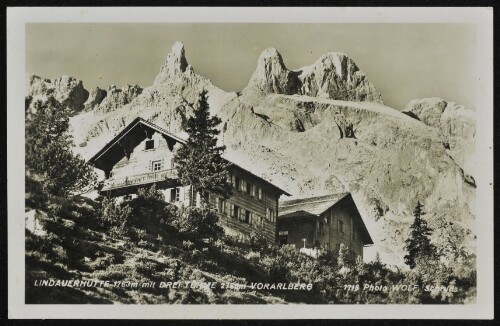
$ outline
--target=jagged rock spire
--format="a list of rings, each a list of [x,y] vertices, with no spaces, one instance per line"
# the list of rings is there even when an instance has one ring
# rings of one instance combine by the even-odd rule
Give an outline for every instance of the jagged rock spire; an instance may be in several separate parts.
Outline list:
[[[154,86],[160,84],[170,79],[177,77],[185,72],[189,65],[186,59],[185,55],[184,44],[178,41],[173,44],[171,52],[168,54],[166,59],[160,70],[160,72],[157,76],[154,82]]]
[[[257,67],[250,80],[247,89],[253,89],[258,90],[264,93],[273,93],[290,94],[290,71],[286,68],[281,55],[275,48],[268,48],[262,52],[258,60]]]

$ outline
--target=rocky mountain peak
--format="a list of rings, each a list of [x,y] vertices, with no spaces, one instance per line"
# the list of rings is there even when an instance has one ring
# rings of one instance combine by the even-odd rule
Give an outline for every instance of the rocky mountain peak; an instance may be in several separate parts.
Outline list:
[[[287,69],[279,52],[274,48],[268,48],[262,52],[257,63],[257,67],[246,88],[242,92],[245,96],[255,97],[250,94],[264,95],[268,94],[303,95],[341,100],[355,101],[359,102],[363,101],[383,103],[381,95],[367,79],[366,76],[346,54],[338,52],[330,52],[323,55],[312,65],[293,70]]]
[[[54,79],[42,78],[35,75],[27,76],[26,83],[28,94],[26,94],[34,100],[45,100],[48,96],[52,96],[63,105],[69,108],[73,113],[80,112],[84,107],[85,102],[89,96],[89,92],[84,87],[82,81],[76,78],[68,76],[64,76]]]
[[[264,50],[259,57],[259,63],[263,61],[265,62],[269,60],[273,60],[277,59],[277,60],[281,61],[281,65],[282,63],[282,57],[280,53],[278,52],[276,48],[271,47]]]
[[[168,80],[175,78],[179,76],[185,72],[189,65],[186,59],[185,55],[184,44],[178,41],[173,44],[172,48],[160,70],[160,72],[155,79],[154,84],[155,85],[161,84]]]
[[[290,71],[286,68],[281,55],[275,48],[268,48],[262,52],[258,59],[257,67],[244,91],[258,91],[266,94],[271,93],[288,94],[292,94],[291,84],[290,80],[291,76]]]

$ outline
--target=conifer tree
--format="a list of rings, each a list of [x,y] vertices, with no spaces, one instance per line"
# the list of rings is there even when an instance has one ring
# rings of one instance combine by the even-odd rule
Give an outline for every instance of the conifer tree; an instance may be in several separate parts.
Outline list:
[[[221,123],[221,119],[216,116],[210,116],[209,107],[207,100],[207,91],[203,90],[200,94],[198,104],[194,111],[194,115],[189,118],[186,124],[186,131],[189,136],[186,144],[177,151],[175,159],[178,167],[178,175],[183,184],[188,184],[192,186],[193,195],[199,193],[203,195],[205,191],[220,195],[225,198],[229,198],[231,194],[231,186],[227,181],[227,170],[229,163],[222,158],[221,155],[225,149],[225,146],[217,146],[217,137],[220,132],[216,127]]]
[[[59,196],[64,196],[76,191],[81,191],[94,185],[96,177],[91,167],[78,155],[74,155],[72,151],[73,142],[68,132],[69,126],[69,115],[67,109],[51,96],[45,101],[36,101],[31,109],[29,105],[31,100],[26,101],[25,154],[26,173],[28,177],[33,178],[40,182],[45,192],[50,195]]]
[[[413,213],[415,218],[413,223],[410,228],[410,233],[409,237],[406,241],[406,249],[409,253],[404,258],[405,263],[412,269],[416,267],[419,258],[434,260],[436,256],[436,247],[431,243],[430,238],[433,230],[428,226],[426,221],[422,217],[425,213],[422,209],[423,205],[418,201]]]

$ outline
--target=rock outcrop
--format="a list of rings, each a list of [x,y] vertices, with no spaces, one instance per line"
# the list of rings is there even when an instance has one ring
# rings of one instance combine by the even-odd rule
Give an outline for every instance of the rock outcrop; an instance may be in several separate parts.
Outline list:
[[[410,101],[402,112],[407,114],[419,120],[438,131],[443,140],[443,144],[455,161],[466,170],[467,174],[472,175],[473,167],[473,163],[472,158],[475,151],[475,135],[476,129],[475,112],[460,105],[453,102],[448,102],[440,98],[431,98],[417,99]]]
[[[263,94],[277,93],[278,94],[293,94],[297,88],[296,83],[298,82],[297,75],[288,70],[283,62],[281,54],[274,48],[270,48],[263,51],[258,60],[257,67],[252,76],[247,87],[243,91],[243,93],[247,93],[251,91],[257,91]]]
[[[90,91],[89,96],[87,100],[84,104],[86,112],[87,111],[92,110],[100,104],[104,99],[107,95],[107,94],[106,90],[104,90],[98,87],[96,87]]]
[[[317,62],[312,65],[295,70],[287,69],[279,52],[272,47],[262,52],[258,60],[257,67],[251,78],[247,87],[242,92],[244,96],[251,97],[260,96],[274,93],[289,95],[294,94],[350,101],[363,101],[383,103],[381,95],[368,80],[365,73],[359,70],[355,63],[346,54],[333,52],[323,55]]]
[[[142,93],[143,89],[137,85],[126,85],[120,89],[113,85],[110,85],[105,93],[106,95],[97,106],[94,106],[94,110],[98,112],[106,113],[121,108],[131,102],[135,98]]]
[[[27,76],[27,96],[32,97],[32,102],[38,100],[44,101],[47,97],[52,96],[62,104],[70,109],[74,113],[78,113],[84,109],[84,104],[89,96],[89,92],[83,87],[82,81],[73,77],[65,76],[51,80],[52,79],[42,78],[35,75]]]
[[[187,71],[187,69],[192,70],[192,68],[188,64],[185,55],[185,51],[183,43],[177,41],[172,47],[172,49],[161,68],[159,73],[155,79],[153,85],[163,84],[169,81],[177,78]]]

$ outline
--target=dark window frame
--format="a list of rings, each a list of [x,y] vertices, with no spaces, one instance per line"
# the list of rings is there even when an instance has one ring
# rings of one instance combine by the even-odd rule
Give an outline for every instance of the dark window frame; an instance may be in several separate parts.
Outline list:
[[[154,139],[149,139],[151,140],[146,140],[144,150],[151,150],[155,148],[155,143]]]

